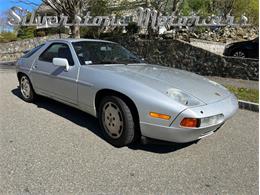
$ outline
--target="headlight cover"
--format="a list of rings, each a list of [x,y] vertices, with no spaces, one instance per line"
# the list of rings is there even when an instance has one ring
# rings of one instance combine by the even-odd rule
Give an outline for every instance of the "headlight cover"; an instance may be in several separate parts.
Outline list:
[[[203,103],[201,102],[197,99],[185,93],[180,90],[172,88],[171,88],[167,90],[166,95],[173,99],[174,100],[184,105],[189,106],[195,106],[200,105]]]
[[[224,122],[224,115],[222,114],[218,114],[220,115],[210,116],[212,117],[201,118],[200,121],[200,127],[205,127],[219,124]]]

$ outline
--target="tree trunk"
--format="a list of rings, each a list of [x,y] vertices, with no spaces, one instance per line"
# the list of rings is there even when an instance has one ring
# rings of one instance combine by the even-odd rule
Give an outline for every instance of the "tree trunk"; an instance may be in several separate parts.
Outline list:
[[[78,25],[74,25],[70,27],[72,35],[71,34],[72,38],[80,38],[80,26]]]
[[[173,0],[173,3],[172,12],[175,12],[176,10],[177,4],[176,0]]]
[[[172,11],[173,12],[177,13],[175,14],[179,13],[180,9],[181,6],[184,0],[173,0],[173,4]]]

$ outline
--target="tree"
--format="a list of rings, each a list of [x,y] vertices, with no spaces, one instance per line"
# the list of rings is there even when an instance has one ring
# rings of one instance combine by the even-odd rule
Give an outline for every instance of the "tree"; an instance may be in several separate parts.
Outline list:
[[[181,10],[182,14],[186,16],[190,14],[192,12],[190,11],[195,11],[191,9],[193,8],[191,8],[189,2],[186,0],[184,0]]]
[[[175,12],[176,14],[179,13],[179,12],[184,1],[185,0],[173,0],[172,5],[172,12]]]
[[[70,27],[73,39],[74,38],[80,38],[80,26],[78,22],[75,22],[75,16],[84,16],[84,13],[85,15],[87,9],[90,8],[91,9],[87,11],[91,11],[93,13],[99,15],[97,14],[105,13],[107,9],[107,1],[109,0],[97,0],[99,1],[93,0],[42,0],[42,3],[48,6],[53,10],[59,15],[63,14],[69,17],[69,21],[67,22],[72,22],[73,25],[71,26]],[[32,2],[34,1],[30,0],[14,0],[17,2],[33,6],[34,6],[38,5]]]
[[[96,1],[94,0],[89,2],[89,10],[87,11],[90,11],[92,15],[98,16],[107,15],[109,14],[108,3],[108,1],[106,0],[100,0]],[[104,31],[104,26],[100,26],[98,27],[84,27],[81,29],[81,33],[85,36],[83,37],[95,38],[99,38],[102,31]]]
[[[233,9],[232,14],[238,17],[239,17],[244,14],[248,17],[249,17],[249,22],[255,25],[260,25],[258,24],[259,20],[259,4],[258,0],[235,0],[233,7]]]
[[[74,20],[74,18],[77,14],[77,16],[82,16],[84,10],[89,6],[90,0],[42,0],[42,2],[49,6],[59,14],[64,14],[68,16],[72,19]],[[73,39],[74,38],[80,38],[80,28],[79,24],[74,22],[72,26],[70,27],[71,29]]]
[[[205,16],[211,14],[211,4],[212,0],[183,0],[182,3],[179,8],[182,12],[185,15],[189,15],[192,11],[197,13],[201,15],[201,16]]]
[[[224,0],[226,1],[220,0],[212,0],[212,10],[210,10],[218,14],[223,14],[225,17],[227,14],[231,14],[232,10],[234,9],[234,5],[236,0]]]

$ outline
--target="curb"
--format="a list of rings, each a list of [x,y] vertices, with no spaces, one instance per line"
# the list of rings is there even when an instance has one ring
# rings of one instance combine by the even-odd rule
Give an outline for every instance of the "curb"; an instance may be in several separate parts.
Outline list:
[[[239,108],[242,109],[243,109],[255,112],[259,112],[259,104],[251,102],[241,100],[237,101],[239,102]]]

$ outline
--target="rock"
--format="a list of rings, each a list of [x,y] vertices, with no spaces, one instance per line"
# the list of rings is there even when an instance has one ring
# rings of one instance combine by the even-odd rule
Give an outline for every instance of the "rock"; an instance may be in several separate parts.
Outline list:
[[[211,41],[218,42],[222,42],[224,43],[237,41],[244,40],[249,40],[253,39],[257,37],[259,33],[257,27],[243,27],[245,28],[237,27],[223,27],[225,28],[220,28],[212,30],[213,31],[207,30],[203,32],[196,31],[196,29],[192,29],[196,32],[192,32],[188,33],[187,29],[181,30],[178,31],[174,37],[174,38],[179,39],[186,41],[190,39],[188,38],[193,38]]]

